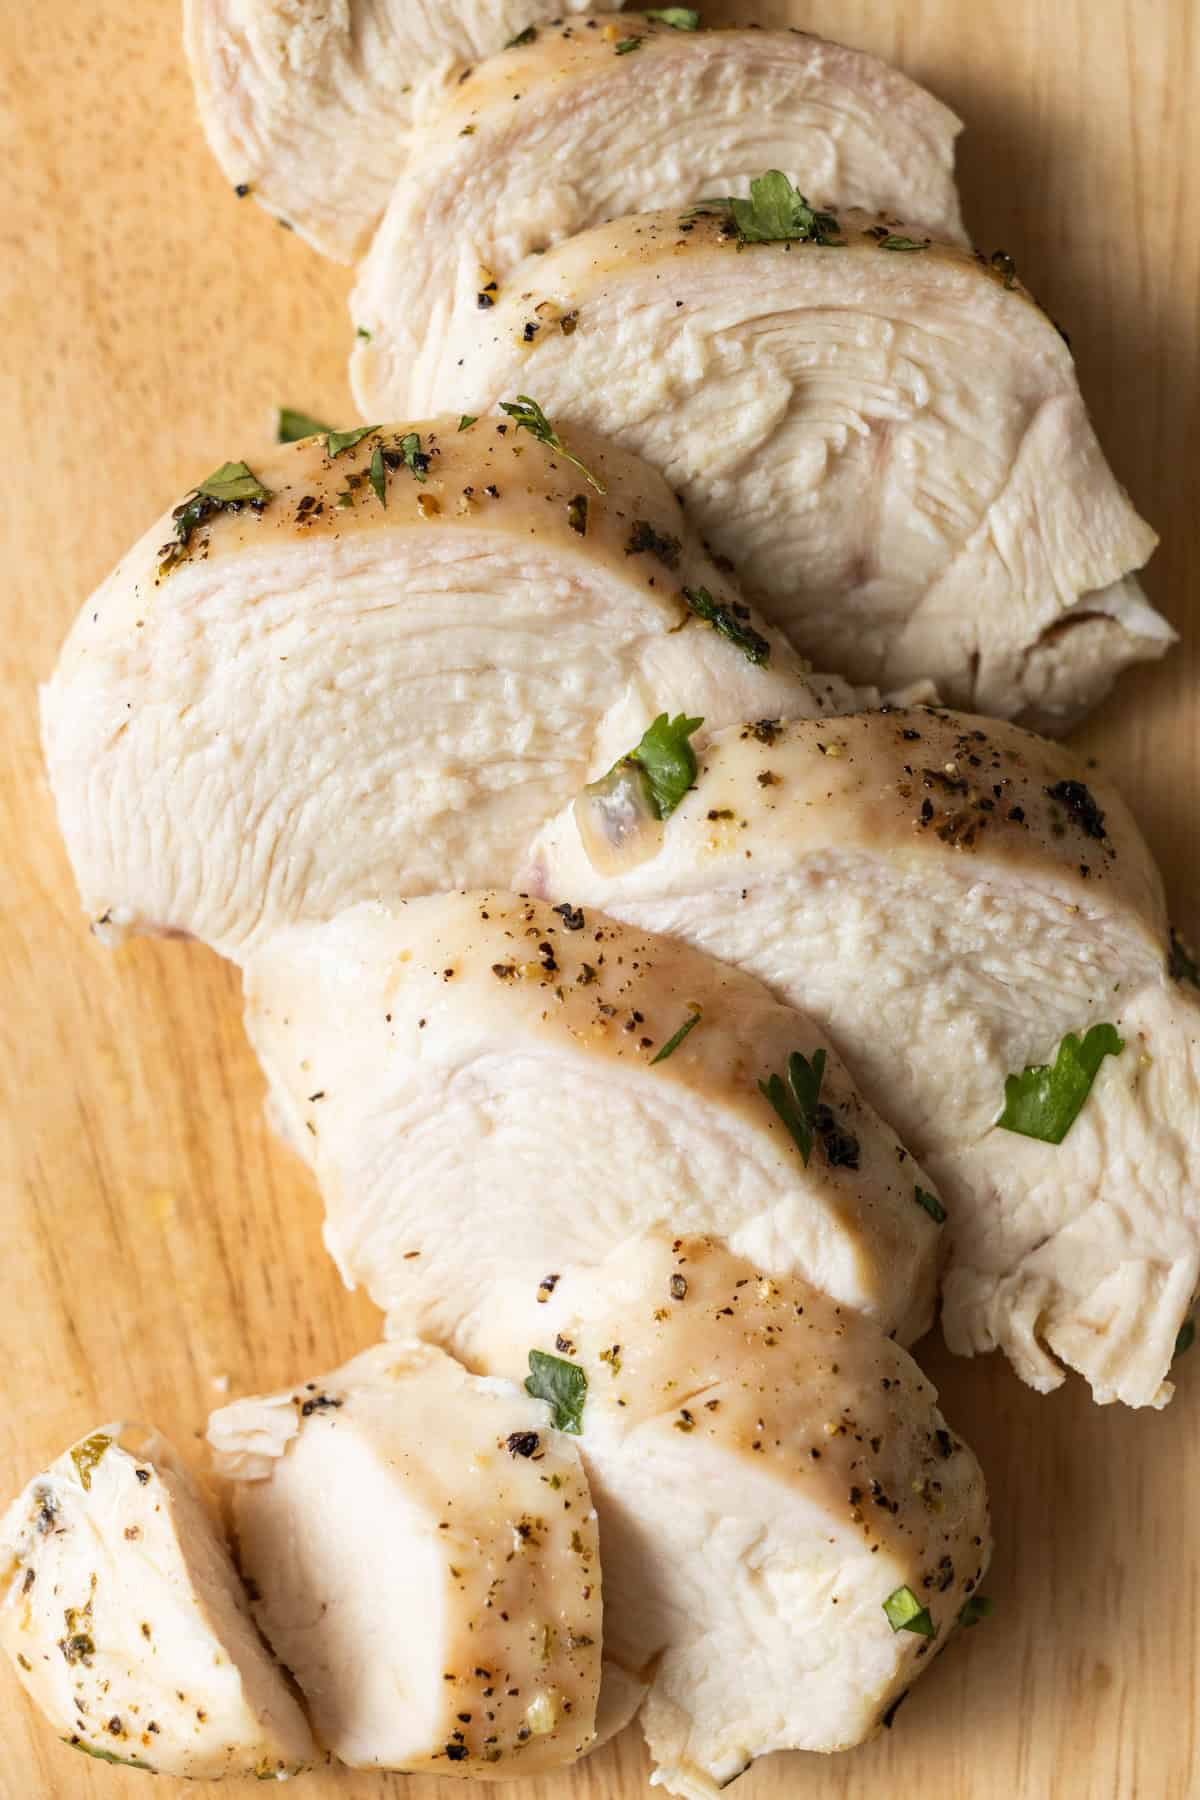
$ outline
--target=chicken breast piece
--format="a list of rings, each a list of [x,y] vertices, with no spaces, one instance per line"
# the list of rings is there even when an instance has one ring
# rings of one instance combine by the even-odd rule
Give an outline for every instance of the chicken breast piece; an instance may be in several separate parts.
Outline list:
[[[326,1241],[348,1282],[363,1284],[381,1307],[401,1311],[409,1328],[438,1337],[469,1360],[488,1316],[511,1294],[536,1298],[566,1260],[591,1264],[655,1224],[716,1234],[772,1272],[799,1271],[816,1286],[910,1340],[928,1326],[940,1233],[915,1194],[929,1180],[857,1094],[834,1058],[802,1012],[773,1001],[759,983],[681,945],[512,895],[481,892],[354,909],[324,927],[296,927],[263,945],[246,968],[247,1025],[287,1135],[312,1165],[327,1200]],[[784,1075],[797,1052],[816,1083],[796,1133],[759,1087]]]
[[[586,799],[544,833],[525,876],[534,891],[600,906],[644,929],[676,935],[760,976],[781,999],[802,1003],[835,1044],[873,1104],[899,1126],[932,1175],[949,1214],[944,1324],[951,1347],[966,1353],[1002,1347],[1025,1380],[1045,1391],[1062,1382],[1062,1362],[1086,1375],[1098,1400],[1163,1405],[1172,1391],[1166,1372],[1200,1272],[1200,1132],[1197,994],[1171,978],[1164,902],[1154,862],[1120,797],[1072,755],[1011,725],[935,710],[881,711],[817,727],[767,720],[716,735],[696,785],[666,823],[656,852],[629,869],[595,867],[578,833]],[[1103,1057],[1063,1141],[1056,1144],[998,1127],[1009,1078],[1057,1061],[1065,1040],[1109,1026],[1125,1047]],[[1050,1087],[1061,1094],[1070,1083],[1067,1070]]]
[[[325,437],[285,447],[251,471],[208,483],[231,503],[197,494],[149,531],[81,611],[43,698],[44,742],[59,816],[85,906],[103,937],[148,930],[193,934],[235,959],[286,922],[327,917],[362,899],[508,881],[531,835],[586,780],[627,751],[664,707],[727,724],[750,709],[811,713],[853,708],[854,692],[836,678],[819,678],[742,606],[735,584],[711,563],[658,475],[584,432],[568,446],[606,491],[600,494],[569,458],[504,418],[374,430],[330,457]],[[710,599],[743,648],[692,611],[683,591]]]
[[[1084,407],[1067,345],[1013,275],[1010,258],[988,260],[863,213],[808,216],[820,241],[744,242],[723,206],[642,214],[596,227],[518,265],[486,318],[450,334],[429,404],[481,412],[515,386],[532,393],[563,426],[603,429],[660,469],[715,547],[736,562],[753,596],[802,650],[855,680],[893,688],[928,677],[944,699],[1057,731],[1089,709],[1126,664],[1162,654],[1174,636],[1131,578],[1157,542],[1107,467]],[[386,363],[368,347],[354,363],[355,391],[367,417],[398,406]]]
[[[265,1780],[294,1774],[317,1759],[309,1726],[252,1624],[246,1598],[223,1541],[173,1449],[155,1433],[113,1422],[84,1437],[29,1483],[0,1524],[0,1639],[30,1697],[65,1742],[96,1759],[172,1775],[201,1778],[254,1774]]]
[[[708,1239],[672,1236],[669,1229],[617,1250],[601,1268],[567,1268],[544,1304],[493,1310],[484,1355],[488,1367],[517,1374],[532,1348],[583,1374],[580,1444],[600,1519],[604,1571],[606,1655],[652,1681],[641,1716],[660,1786],[691,1800],[714,1795],[758,1756],[788,1748],[833,1752],[871,1737],[948,1639],[988,1565],[991,1543],[983,1478],[973,1453],[945,1426],[933,1389],[907,1354],[871,1324],[792,1277],[771,1277]]]
[[[953,175],[953,145],[960,121],[928,93],[875,57],[793,31],[675,29],[642,15],[563,21],[485,62],[425,108],[409,161],[362,267],[351,305],[353,320],[370,334],[356,343],[356,378],[364,391],[404,397],[401,410],[421,412],[429,395],[453,385],[463,340],[490,335],[490,303],[505,292],[521,260],[603,221],[662,206],[682,207],[708,195],[743,194],[766,165],[786,170],[802,190],[821,199],[914,217],[938,237],[964,241]],[[575,316],[547,307],[535,321],[539,332],[572,331]]]
[[[230,182],[251,194],[325,254],[345,263],[353,261],[385,207],[393,184],[406,160],[413,114],[423,90],[448,84],[463,72],[460,64],[491,53],[535,22],[585,11],[583,0],[420,0],[331,0],[316,9],[300,0],[184,0],[184,40],[201,121],[210,147]]]
[[[274,1395],[241,1400],[214,1413],[208,1426],[218,1472],[232,1478],[240,1561],[256,1592],[255,1614],[269,1642],[298,1679],[322,1742],[350,1767],[428,1771],[474,1779],[528,1776],[572,1763],[594,1743],[601,1664],[601,1583],[595,1514],[577,1450],[563,1434],[546,1428],[544,1406],[507,1381],[476,1378],[432,1345],[412,1342],[370,1349],[334,1373]]]

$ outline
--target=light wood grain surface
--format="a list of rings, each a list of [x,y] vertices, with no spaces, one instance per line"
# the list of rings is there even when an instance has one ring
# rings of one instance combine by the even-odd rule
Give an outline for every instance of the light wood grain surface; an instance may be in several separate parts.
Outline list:
[[[230,192],[202,144],[179,51],[176,1],[56,0],[44,9],[0,0],[0,140],[6,172],[0,263],[0,435],[6,466],[0,501],[2,808],[0,910],[0,1234],[1,1498],[86,1427],[113,1415],[153,1420],[192,1451],[223,1376],[236,1395],[330,1366],[374,1338],[373,1309],[342,1289],[320,1245],[317,1197],[261,1118],[261,1085],[240,1029],[237,976],[200,948],[143,942],[109,955],[89,938],[55,829],[38,751],[34,694],[81,599],[162,506],[225,457],[255,457],[280,400],[348,422],[346,276]],[[1176,919],[1200,937],[1196,693],[1200,630],[1200,370],[1200,4],[1176,0],[779,0],[706,14],[801,24],[882,53],[941,94],[968,122],[960,160],[968,221],[981,245],[1006,248],[1073,341],[1086,391],[1117,470],[1164,538],[1147,585],[1185,639],[1167,665],[1129,679],[1083,737],[1135,806],[1165,869]],[[1200,1352],[1164,1415],[1096,1410],[1078,1385],[1039,1400],[995,1361],[957,1365],[932,1341],[921,1354],[988,1470],[997,1528],[993,1619],[955,1644],[880,1741],[851,1756],[776,1758],[745,1777],[737,1799],[1178,1800],[1200,1793],[1196,1730],[1200,1570]],[[147,1778],[91,1764],[56,1742],[4,1670],[0,1685],[0,1797],[57,1800],[145,1793]],[[515,1800],[625,1800],[646,1791],[641,1745],[633,1733],[565,1778],[510,1785]],[[330,1772],[305,1777],[304,1795],[432,1800],[441,1783]],[[155,1793],[221,1791],[159,1779]],[[223,1783],[230,1800],[261,1787]]]

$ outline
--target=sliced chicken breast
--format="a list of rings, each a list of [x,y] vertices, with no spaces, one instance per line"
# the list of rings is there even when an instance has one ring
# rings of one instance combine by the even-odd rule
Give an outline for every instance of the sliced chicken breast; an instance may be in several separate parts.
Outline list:
[[[489,1368],[519,1373],[530,1349],[552,1358],[577,1402],[581,1446],[600,1520],[605,1586],[605,1655],[651,1679],[641,1716],[660,1786],[691,1800],[714,1795],[758,1756],[786,1747],[829,1752],[872,1736],[950,1636],[989,1563],[990,1538],[984,1481],[974,1455],[944,1423],[932,1388],[908,1355],[873,1325],[792,1277],[772,1277],[711,1241],[667,1232],[621,1246],[601,1268],[566,1268],[545,1303],[492,1311],[484,1357]]]
[[[255,1613],[262,1630],[303,1690],[321,1741],[351,1767],[434,1772],[473,1779],[530,1776],[573,1762],[594,1743],[601,1670],[601,1583],[595,1511],[572,1440],[546,1427],[544,1407],[511,1382],[476,1378],[434,1346],[411,1341],[370,1349],[337,1371],[278,1394],[239,1401],[213,1414],[208,1427],[218,1472],[232,1478],[240,1560],[256,1594]]]
[[[718,551],[734,559],[753,596],[802,650],[853,679],[893,688],[928,677],[944,699],[1059,730],[1088,709],[1126,664],[1163,654],[1173,635],[1132,579],[1157,542],[1107,467],[1084,407],[1067,344],[1017,281],[1009,258],[988,260],[863,213],[817,214],[770,182],[747,230],[809,232],[809,240],[749,241],[724,205],[644,214],[596,227],[516,266],[493,308],[451,333],[428,404],[482,412],[515,386],[532,393],[567,428],[586,424],[609,433],[660,469]],[[399,406],[388,365],[367,347],[354,363],[356,393],[367,417]]]
[[[803,715],[853,707],[853,691],[836,678],[810,678],[803,663],[743,607],[734,583],[710,562],[659,476],[583,432],[563,452],[503,418],[371,430],[354,442],[316,437],[280,450],[253,471],[230,464],[145,535],[82,610],[42,699],[46,753],[58,811],[84,904],[103,937],[149,930],[193,934],[234,958],[290,920],[327,917],[361,899],[508,881],[530,835],[585,781],[625,753],[664,707],[725,724],[755,709]]]
[[[83,1438],[28,1484],[0,1523],[0,1639],[29,1695],[63,1741],[94,1758],[170,1775],[198,1778],[244,1775],[283,1779],[317,1760],[312,1736],[297,1703],[254,1628],[241,1584],[219,1533],[172,1448],[155,1434],[114,1422]]]
[[[563,1262],[591,1263],[657,1223],[719,1236],[772,1272],[798,1271],[822,1290],[910,1340],[927,1327],[941,1233],[917,1196],[930,1183],[881,1121],[864,1106],[836,1060],[800,1010],[774,1002],[759,983],[679,944],[624,929],[602,916],[486,892],[356,908],[328,925],[281,932],[257,952],[246,970],[247,1023],[287,1136],[310,1161],[327,1199],[326,1240],[346,1279],[468,1359],[489,1315],[511,1294],[533,1298],[552,1290]],[[813,1093],[796,1103],[781,1089],[796,1053],[813,1079]],[[780,1110],[759,1087],[775,1078]]]
[[[386,0],[328,0],[318,8],[291,0],[184,0],[184,40],[201,121],[210,146],[230,182],[249,193],[328,256],[352,262],[379,216],[408,154],[409,132],[421,92],[450,83],[463,72],[460,64],[491,53],[535,22],[586,10],[578,0]]]
[[[795,31],[674,29],[645,15],[601,16],[540,27],[530,40],[489,59],[426,106],[408,163],[361,270],[351,305],[354,322],[368,333],[356,345],[356,378],[364,391],[404,397],[402,411],[423,411],[426,396],[453,385],[463,340],[491,335],[489,313],[523,259],[603,221],[667,205],[681,207],[710,195],[743,194],[767,165],[786,171],[810,196],[914,218],[937,237],[964,241],[953,171],[953,145],[960,121],[928,93],[874,57]],[[572,332],[576,319],[549,306],[534,321],[539,331]]]
[[[599,906],[648,930],[676,935],[760,976],[781,999],[802,1003],[842,1054],[865,1093],[921,1156],[949,1213],[944,1325],[952,1348],[968,1353],[1002,1347],[1026,1381],[1045,1391],[1061,1383],[1063,1363],[1084,1373],[1098,1400],[1164,1405],[1174,1344],[1200,1277],[1200,1009],[1194,989],[1171,979],[1162,889],[1148,850],[1120,797],[1069,753],[1007,724],[925,708],[878,712],[821,726],[766,720],[720,733],[705,751],[699,780],[637,865],[594,864],[579,832],[596,828],[587,796],[543,834],[526,875],[533,891]],[[1046,1088],[1054,1127],[1078,1084],[1080,1103],[1060,1143],[999,1125],[1011,1078],[1025,1094]],[[1024,1074],[1066,1058],[1056,1078]],[[1087,1055],[1100,1053],[1092,1080],[1085,1079]]]

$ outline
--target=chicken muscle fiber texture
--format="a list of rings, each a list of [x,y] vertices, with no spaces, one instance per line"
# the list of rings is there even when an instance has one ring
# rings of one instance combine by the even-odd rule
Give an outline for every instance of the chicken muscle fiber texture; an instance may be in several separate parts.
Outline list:
[[[452,79],[462,61],[489,54],[535,21],[584,11],[584,0],[331,0],[319,8],[289,0],[184,0],[184,36],[200,117],[211,148],[231,184],[247,186],[254,197],[328,256],[352,262],[383,209],[404,161],[417,93]]]
[[[80,1440],[30,1483],[9,1509],[1,1525],[0,1638],[30,1696],[66,1742],[92,1756],[169,1775],[199,1778],[244,1775],[283,1779],[318,1760],[308,1724],[254,1628],[241,1583],[217,1529],[172,1448],[156,1434],[113,1422]]]
[[[532,1347],[571,1359],[587,1376],[580,1446],[599,1517],[605,1577],[605,1656],[634,1671],[653,1670],[641,1720],[661,1786],[687,1800],[708,1800],[758,1756],[786,1748],[834,1752],[872,1737],[907,1688],[943,1648],[988,1565],[991,1544],[984,1483],[978,1462],[936,1410],[936,1393],[909,1356],[874,1325],[792,1277],[773,1278],[711,1241],[666,1229],[619,1248],[600,1268],[566,1267],[543,1305],[527,1294],[518,1308],[495,1307],[486,1321],[478,1355],[496,1373],[519,1374]],[[927,1610],[931,1636],[890,1626],[883,1602],[904,1588]]]
[[[809,1163],[758,1086],[798,1051],[811,1061],[824,1044],[802,1012],[774,1002],[759,983],[682,945],[623,928],[595,912],[583,918],[514,896],[485,892],[355,908],[324,927],[295,927],[266,943],[247,966],[247,1025],[288,1138],[312,1164],[327,1201],[326,1240],[345,1276],[421,1332],[430,1331],[468,1360],[489,1313],[509,1295],[534,1297],[564,1260],[599,1261],[615,1246],[656,1224],[717,1235],[770,1270],[797,1270],[816,1286],[910,1340],[928,1326],[940,1232],[913,1196],[925,1178],[886,1126],[861,1101],[831,1055],[814,1113]],[[696,1009],[700,1019],[667,1058],[654,1061]]]
[[[841,247],[795,241],[742,244],[721,208],[692,217],[679,207],[598,226],[518,265],[492,309],[456,324],[429,406],[483,411],[514,386],[533,393],[556,420],[606,431],[659,468],[712,544],[735,562],[750,593],[801,649],[851,678],[893,688],[929,677],[945,700],[1060,730],[1100,698],[1125,664],[1163,654],[1173,635],[1131,578],[1157,542],[1108,468],[1085,410],[1068,346],[1009,270],[950,245],[891,252],[884,244],[905,228],[853,211],[839,213]],[[356,393],[368,417],[402,405],[370,347],[353,364]],[[569,336],[552,321],[573,318]]]
[[[1002,1347],[1024,1379],[1045,1392],[1062,1382],[1062,1363],[1085,1374],[1098,1400],[1164,1405],[1174,1345],[1200,1277],[1200,1151],[1196,1099],[1200,1076],[1200,1006],[1194,989],[1170,978],[1164,899],[1150,854],[1119,795],[1069,753],[1009,724],[915,708],[842,719],[827,729],[770,722],[722,731],[705,751],[699,781],[666,824],[658,854],[623,872],[598,872],[582,845],[573,811],[547,829],[524,876],[534,892],[567,893],[654,932],[674,934],[755,973],[782,999],[800,1002],[838,1048],[867,1096],[900,1130],[934,1177],[948,1213],[944,1324],[950,1347],[967,1354]],[[1104,1058],[1082,1109],[1058,1146],[997,1127],[1008,1076],[1054,1061],[1063,1039],[1112,1023],[1126,1048]]]
[[[449,420],[378,431],[331,459],[317,437],[272,453],[253,470],[271,496],[262,508],[220,513],[196,526],[187,548],[163,555],[177,525],[171,514],[154,526],[82,609],[43,697],[44,741],[58,812],[84,904],[103,937],[144,930],[190,933],[235,958],[281,923],[326,916],[363,899],[509,882],[529,838],[583,783],[633,747],[659,711],[685,712],[714,726],[758,710],[804,715],[853,707],[853,691],[837,678],[814,678],[778,635],[764,630],[770,657],[759,665],[687,609],[684,586],[740,606],[736,585],[710,562],[658,475],[583,431],[570,446],[608,487],[602,496],[563,457],[504,419],[480,420],[465,431]],[[372,490],[369,467],[387,451],[385,505]],[[412,469],[397,446],[422,446]]]
[[[401,410],[422,411],[424,399],[452,382],[462,339],[484,329],[488,302],[503,294],[521,259],[605,220],[717,194],[745,194],[750,180],[768,166],[783,170],[815,201],[867,207],[915,218],[936,235],[963,241],[953,174],[954,115],[925,91],[874,57],[798,32],[750,30],[682,31],[630,14],[539,28],[535,40],[492,58],[425,106],[406,168],[362,267],[351,305],[354,322],[371,333],[356,349],[357,380],[364,391],[407,396]],[[546,307],[538,327],[570,331],[575,321]],[[617,55],[616,44],[635,40],[638,49]]]
[[[573,1440],[546,1427],[544,1407],[511,1382],[475,1377],[433,1346],[413,1342],[370,1349],[333,1373],[274,1395],[243,1399],[214,1413],[208,1425],[218,1472],[232,1478],[239,1553],[261,1629],[304,1691],[321,1741],[350,1767],[419,1770],[474,1779],[530,1776],[569,1764],[593,1744],[601,1666],[601,1579],[594,1508]]]

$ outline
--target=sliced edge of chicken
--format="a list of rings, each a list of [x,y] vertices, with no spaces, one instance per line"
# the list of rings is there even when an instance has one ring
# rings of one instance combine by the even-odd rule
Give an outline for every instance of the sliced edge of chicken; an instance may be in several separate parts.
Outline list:
[[[251,1582],[258,1625],[305,1694],[319,1739],[350,1767],[433,1772],[475,1779],[527,1776],[570,1764],[594,1745],[601,1670],[602,1608],[596,1517],[577,1451],[568,1436],[547,1428],[544,1406],[510,1382],[473,1376],[440,1349],[416,1341],[379,1345],[335,1371],[276,1394],[240,1400],[212,1414],[207,1431],[219,1473],[231,1479],[241,1567]]]
[[[1108,467],[1084,405],[1068,346],[1004,259],[989,259],[849,208],[837,213],[835,242],[742,242],[724,206],[643,213],[591,228],[518,265],[492,309],[455,323],[433,405],[483,410],[514,385],[531,392],[565,425],[603,429],[662,470],[716,550],[734,560],[750,593],[801,649],[855,679],[890,688],[928,677],[945,700],[1061,731],[1100,699],[1124,665],[1163,654],[1175,636],[1132,579],[1158,541]],[[399,404],[368,355],[354,367],[356,397],[368,413]],[[569,337],[541,321],[570,317]],[[888,252],[896,238],[917,248]]]
[[[42,697],[43,734],[52,787],[83,903],[102,938],[142,931],[195,935],[234,959],[278,926],[375,897],[507,882],[530,836],[582,783],[631,749],[661,710],[706,718],[710,728],[758,708],[815,714],[852,708],[855,692],[836,677],[819,677],[742,605],[736,585],[711,562],[662,479],[633,457],[582,432],[567,443],[605,493],[562,453],[499,417],[373,429],[331,457],[324,436],[272,451],[250,472],[270,497],[203,515],[182,544],[190,513],[156,523],[81,610]],[[689,609],[684,588],[720,604],[758,661]]]
[[[841,1750],[870,1738],[946,1643],[988,1565],[991,1543],[984,1483],[978,1462],[936,1408],[936,1392],[909,1356],[871,1323],[792,1277],[772,1277],[712,1241],[666,1231],[626,1244],[599,1268],[567,1267],[545,1303],[494,1309],[478,1355],[489,1369],[517,1374],[533,1348],[573,1364],[586,1378],[580,1445],[598,1511],[605,1576],[606,1656],[651,1682],[640,1718],[656,1765],[655,1783],[691,1800],[713,1795],[759,1757],[781,1749]],[[914,1627],[893,1629],[884,1602],[927,1616]]]
[[[516,895],[480,892],[356,908],[328,924],[277,934],[246,966],[247,1027],[287,1136],[313,1166],[327,1202],[326,1240],[346,1279],[466,1356],[501,1295],[535,1296],[565,1261],[600,1261],[620,1243],[659,1223],[720,1236],[773,1272],[791,1270],[910,1341],[928,1327],[941,1235],[918,1195],[927,1178],[829,1053],[811,1117],[809,1159],[759,1084],[786,1077],[793,1052],[815,1067],[827,1044],[803,1012],[773,1000],[759,982],[679,943]]]
[[[0,1523],[0,1638],[27,1693],[64,1742],[93,1757],[165,1774],[197,1778],[243,1775],[283,1779],[318,1758],[307,1722],[253,1625],[244,1591],[221,1536],[174,1449],[155,1433],[117,1422],[106,1424],[79,1441],[27,1485]]]
[[[493,52],[534,21],[585,11],[585,0],[441,0],[434,8],[414,0],[333,0],[319,8],[295,5],[294,0],[184,0],[184,40],[198,111],[210,149],[232,185],[247,192],[324,254],[344,263],[353,262],[383,210],[409,152],[409,135],[419,95],[459,77],[462,63]]]
[[[359,272],[350,312],[365,334],[355,342],[355,378],[364,392],[387,392],[401,410],[419,412],[453,372],[445,362],[456,334],[485,329],[489,306],[524,258],[606,220],[670,205],[683,209],[711,194],[746,194],[750,180],[769,167],[785,171],[816,204],[841,203],[899,215],[950,241],[965,242],[953,170],[958,118],[924,89],[873,56],[804,33],[748,29],[678,30],[640,14],[561,21],[479,65],[460,84],[444,87],[421,109],[412,152]],[[548,306],[533,321],[537,333],[573,330],[576,320]]]

